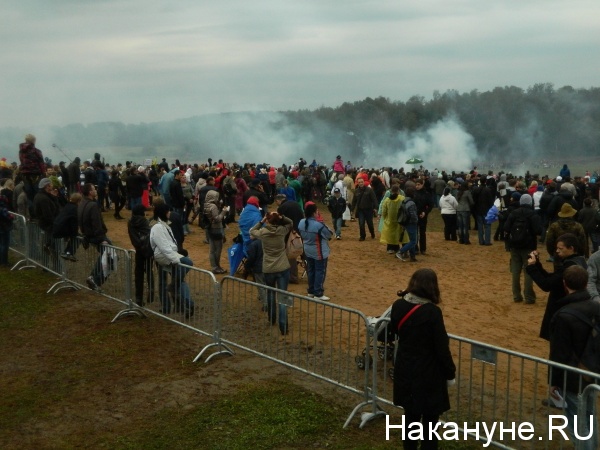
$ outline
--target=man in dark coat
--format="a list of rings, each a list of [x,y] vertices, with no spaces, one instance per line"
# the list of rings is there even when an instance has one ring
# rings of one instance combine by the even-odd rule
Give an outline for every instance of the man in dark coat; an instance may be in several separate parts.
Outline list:
[[[69,165],[67,168],[68,178],[69,183],[68,188],[69,194],[74,194],[72,193],[80,192],[80,177],[81,173],[80,168],[81,161],[79,157],[76,157]]]
[[[477,223],[479,245],[492,245],[491,240],[491,224],[485,222],[485,218],[487,213],[494,203],[494,195],[492,189],[487,185],[483,177],[480,180],[480,185],[473,191],[474,207]],[[496,184],[491,177],[487,183],[490,184]]]
[[[19,158],[20,162],[19,173],[23,177],[24,185],[24,190],[28,199],[30,216],[35,217],[33,213],[33,201],[38,189],[38,184],[45,174],[46,167],[43,156],[41,151],[35,147],[36,137],[30,133],[25,136],[25,142],[19,145]]]
[[[418,242],[415,251],[425,256],[427,249],[427,243],[426,232],[428,220],[428,215],[431,211],[433,206],[431,193],[425,185],[425,180],[421,179],[417,179],[415,182],[415,194],[413,199],[417,207],[418,221]]]
[[[60,209],[58,199],[51,182],[47,177],[40,180],[38,187],[39,190],[34,198],[33,205],[34,216],[40,228],[44,234],[42,244],[44,251],[51,253],[56,253],[55,242],[52,235],[54,220],[58,216]]]
[[[592,300],[586,289],[588,278],[588,272],[580,266],[572,266],[565,270],[563,276],[564,285],[567,295],[560,299],[556,304],[559,309],[553,316],[550,326],[550,360],[559,363],[577,368],[582,365],[581,356],[584,352],[591,329],[579,315],[591,321],[594,316],[599,314],[600,305]],[[589,401],[587,405],[588,409],[583,416],[577,416],[580,399],[577,395],[590,383],[580,376],[554,367],[550,372],[550,395],[556,400],[565,399],[566,405],[564,413],[568,421],[567,429],[574,441],[578,441],[574,432],[575,416],[581,428],[577,436],[590,436],[589,428],[593,424],[593,432],[589,439],[579,441],[581,449],[598,449],[598,443],[597,422],[594,410],[594,401]],[[590,424],[589,416],[593,418],[594,423]]]
[[[264,188],[258,179],[252,179],[249,184],[249,188],[243,195],[243,206],[245,206],[248,199],[252,196],[258,197],[260,208],[262,208],[262,212],[263,216],[268,212],[268,208],[269,200],[268,195],[264,192]]]
[[[352,208],[355,212],[356,217],[359,219],[360,241],[364,241],[366,237],[365,224],[366,222],[373,240],[375,236],[373,221],[373,216],[377,213],[378,205],[377,199],[374,191],[370,187],[366,186],[363,178],[358,178],[358,186],[356,187],[352,203]]]

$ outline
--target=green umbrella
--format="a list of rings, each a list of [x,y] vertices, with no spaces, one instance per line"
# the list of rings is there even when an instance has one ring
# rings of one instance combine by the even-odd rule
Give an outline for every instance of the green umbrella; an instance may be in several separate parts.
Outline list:
[[[423,160],[419,158],[415,157],[412,157],[406,161],[406,164],[419,164],[423,163]]]

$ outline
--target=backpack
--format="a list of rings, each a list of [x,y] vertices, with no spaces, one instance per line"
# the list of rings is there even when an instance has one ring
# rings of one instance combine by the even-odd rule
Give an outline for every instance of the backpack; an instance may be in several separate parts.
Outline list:
[[[295,259],[302,254],[304,250],[303,247],[303,242],[301,236],[294,230],[292,230],[289,235],[286,245],[286,251],[288,259]]]
[[[512,248],[526,248],[531,241],[531,236],[529,222],[529,218],[523,215],[524,214],[514,215],[514,220],[509,231],[509,243]]]
[[[151,257],[154,253],[150,242],[150,233],[143,233],[145,234],[140,234],[140,238],[141,244],[139,251],[141,255],[147,258]]]
[[[589,317],[580,311],[566,307],[560,311],[576,317],[590,327],[590,331],[582,354],[578,356],[578,365],[581,369],[596,373],[600,373],[600,311],[596,310],[595,314]]]
[[[405,199],[401,202],[401,204],[398,210],[397,221],[400,225],[404,226],[409,223],[410,217],[410,216],[408,212],[408,206],[407,208],[408,201],[409,200]]]
[[[230,196],[236,193],[235,189],[234,188],[231,184],[232,183],[228,181],[224,183],[223,187],[223,191],[226,196]]]

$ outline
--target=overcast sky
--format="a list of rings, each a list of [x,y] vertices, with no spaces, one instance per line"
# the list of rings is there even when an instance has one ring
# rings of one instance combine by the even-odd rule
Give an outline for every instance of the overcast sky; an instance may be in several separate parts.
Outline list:
[[[5,0],[0,7],[1,64],[0,126],[63,125],[76,122],[117,121],[133,123],[169,120],[203,114],[234,111],[311,109],[380,96],[403,101],[417,94],[429,99],[435,90],[482,91],[509,85],[525,88],[539,82],[586,88],[599,85],[600,63],[600,0],[453,0],[389,0],[368,1],[346,0],[173,0]]]

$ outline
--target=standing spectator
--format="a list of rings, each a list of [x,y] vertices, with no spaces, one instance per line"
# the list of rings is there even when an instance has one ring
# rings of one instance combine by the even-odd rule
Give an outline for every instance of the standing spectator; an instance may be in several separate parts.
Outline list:
[[[457,214],[458,202],[455,197],[451,193],[451,189],[447,186],[443,191],[441,198],[439,200],[438,204],[441,211],[441,215],[444,222],[444,236],[447,241],[457,241]]]
[[[583,208],[577,212],[577,220],[582,226],[584,230],[586,238],[586,247],[589,253],[589,242],[592,241],[592,252],[596,252],[598,249],[598,240],[591,237],[596,233],[596,226],[598,223],[598,217],[599,213],[597,209],[593,208],[591,198],[585,198],[583,204]]]
[[[8,208],[7,199],[5,196],[0,195],[0,267],[9,267],[8,256],[10,241],[11,231],[13,227],[13,223],[15,218]]]
[[[540,337],[546,340],[550,340],[550,323],[553,316],[558,310],[559,301],[564,295],[563,272],[569,267],[577,265],[587,269],[585,258],[578,253],[579,244],[576,236],[567,233],[559,237],[556,243],[556,260],[561,264],[555,264],[553,273],[548,273],[539,261],[539,253],[536,251],[531,252],[526,270],[538,287],[549,294],[540,330]]]
[[[324,284],[326,276],[328,259],[330,251],[328,242],[334,233],[324,224],[316,220],[317,210],[317,206],[313,203],[305,207],[305,218],[300,221],[298,227],[301,236],[303,240],[305,257],[306,257],[308,282],[308,296],[324,301],[330,300],[330,298],[324,295]]]
[[[439,207],[439,203],[442,196],[445,188],[446,188],[446,182],[443,178],[443,173],[438,173],[437,177],[433,183],[433,187],[435,203],[435,207]]]
[[[282,215],[291,219],[293,223],[293,229],[295,232],[299,233],[298,227],[299,223],[304,217],[304,212],[297,202],[288,200],[284,195],[278,194],[275,198],[275,202],[278,207],[277,212]],[[298,273],[298,263],[297,258],[288,258],[290,266],[290,274],[289,283],[294,284],[299,284]],[[286,243],[289,237],[289,232],[285,237]]]
[[[393,392],[393,401],[395,405],[403,407],[405,417],[409,431],[418,424],[422,426],[424,438],[421,449],[436,449],[435,433],[429,433],[436,425],[441,414],[450,409],[448,386],[454,385],[456,369],[449,346],[449,340],[445,327],[442,313],[438,305],[441,299],[436,272],[430,269],[419,269],[411,277],[406,290],[399,293],[400,297],[392,306],[391,317],[391,325],[398,337],[394,367]],[[418,437],[416,442],[410,438],[402,443],[405,449],[418,449]]]
[[[533,281],[526,270],[530,253],[537,249],[537,236],[541,234],[541,222],[539,217],[532,208],[532,197],[528,194],[523,194],[519,200],[519,207],[512,211],[507,218],[505,226],[505,240],[507,248],[510,252],[510,269],[512,277],[512,292],[514,302],[522,302],[524,298],[526,304],[534,304],[536,300],[536,295],[533,289]],[[511,240],[511,231],[517,222],[525,226],[525,238],[518,241]],[[520,278],[523,271],[524,273],[524,288],[522,294]]]
[[[53,187],[50,179],[44,178],[40,180],[38,187],[39,190],[35,196],[33,205],[34,217],[36,217],[37,223],[43,234],[42,241],[42,246],[44,251],[51,254],[56,254],[55,241],[52,236],[54,221],[59,213],[60,207],[57,196],[57,191]]]
[[[173,172],[174,177],[169,187],[170,191],[170,199],[171,203],[166,203],[170,208],[182,218],[185,217],[183,213],[185,206],[185,199],[181,182],[181,179],[184,178],[184,174],[179,169]]]
[[[334,172],[341,174],[345,173],[345,166],[343,161],[341,157],[341,155],[337,155],[335,160],[332,166]]]
[[[93,290],[97,289],[105,282],[106,278],[103,272],[102,263],[102,258],[103,254],[106,250],[104,245],[111,245],[111,241],[107,236],[107,229],[102,217],[100,208],[97,202],[97,192],[95,186],[89,182],[83,185],[82,194],[83,198],[78,207],[78,218],[79,226],[84,237],[88,242],[96,246],[99,255],[90,275],[86,280],[88,287]]]
[[[341,192],[339,188],[334,188],[333,195],[329,199],[328,209],[332,215],[332,220],[335,231],[335,235],[337,240],[341,239],[342,218],[346,208],[346,200],[342,197]]]
[[[352,208],[358,218],[359,222],[360,241],[364,241],[366,237],[365,224],[366,222],[373,240],[375,237],[373,220],[373,216],[377,213],[378,204],[376,196],[374,192],[370,187],[366,186],[363,178],[359,178],[352,204]]]
[[[244,206],[243,202],[244,194],[248,189],[248,187],[245,181],[242,176],[242,171],[238,170],[236,174],[235,180],[236,190],[237,188],[235,199],[235,208],[238,215],[241,214],[242,210]]]
[[[577,266],[571,266],[564,271],[563,280],[567,295],[561,299],[556,306],[560,308],[553,317],[550,326],[550,360],[556,362],[576,368],[581,368],[580,359],[585,350],[589,334],[593,332],[587,322],[581,319],[580,315],[592,322],[592,318],[598,314],[598,304],[590,299],[590,295],[586,289],[588,275],[584,268]],[[567,426],[571,439],[576,442],[576,449],[593,450],[598,449],[598,438],[596,412],[593,400],[588,401],[586,411],[578,411],[581,400],[579,395],[591,381],[587,381],[585,377],[557,368],[553,368],[550,372],[550,395],[557,400],[562,396],[566,402],[564,413],[568,421]],[[577,436],[587,437],[591,435],[590,439],[580,440]],[[578,433],[575,433],[575,424],[579,425]],[[563,387],[565,391],[561,393]]]
[[[126,196],[125,189],[122,183],[119,172],[116,169],[112,171],[110,181],[109,179],[108,188],[109,196],[111,201],[114,206],[114,218],[118,220],[122,220],[124,219],[120,214],[120,212],[124,206]]]
[[[232,172],[228,172],[224,177],[221,184],[221,189],[223,196],[225,206],[228,206],[228,213],[225,219],[226,224],[232,223],[236,223],[235,217],[236,213],[236,207],[237,185],[234,177]]]
[[[60,256],[64,259],[75,262],[77,261],[75,255],[77,247],[77,238],[79,234],[79,227],[77,214],[78,206],[82,199],[82,195],[76,192],[70,196],[69,201],[60,211],[54,222],[53,231],[53,238],[58,239],[62,238],[66,239],[65,248],[63,252]]]
[[[381,206],[381,218],[383,225],[380,238],[380,242],[386,244],[387,246],[386,250],[388,254],[395,254],[400,249],[400,236],[404,234],[404,229],[397,221],[398,215],[398,211],[405,197],[399,193],[400,190],[398,184],[393,184],[391,188],[389,197],[384,199]]]
[[[587,268],[589,280],[588,282],[587,289],[592,299],[600,303],[600,252],[594,252],[590,257],[587,262],[588,266]]]
[[[417,207],[418,221],[418,242],[415,250],[422,255],[425,255],[427,250],[427,239],[426,232],[428,220],[428,216],[432,209],[432,205],[431,194],[425,186],[425,181],[420,178],[415,181],[415,192],[413,199]]]
[[[355,190],[355,184],[353,179],[350,173],[348,172],[347,172],[343,179],[343,184],[345,188],[346,198],[348,204],[352,206]],[[351,212],[353,214],[354,214],[352,210]],[[353,218],[350,220],[354,220]]]
[[[456,207],[457,213],[458,236],[459,244],[471,245],[469,236],[471,211],[474,205],[474,201],[471,192],[467,183],[464,182],[460,185],[457,197],[458,206]]]
[[[97,200],[102,212],[106,212],[105,204],[105,200],[107,196],[108,192],[108,187],[109,177],[104,165],[98,160],[95,167],[96,178],[97,184],[98,200]]]
[[[418,227],[418,220],[417,207],[412,198],[415,193],[415,188],[409,186],[405,191],[405,198],[402,203],[406,203],[407,212],[409,217],[408,221],[404,226],[405,231],[408,235],[409,241],[400,248],[400,250],[396,253],[396,257],[402,261],[406,261],[407,256],[410,255],[410,262],[417,262],[416,256],[416,251]]]
[[[250,229],[259,222],[262,220],[262,216],[257,197],[252,196],[248,200],[246,205],[242,211],[239,218],[239,223],[238,223],[243,242],[243,251],[246,256],[248,248],[251,242]]]
[[[15,212],[16,208],[16,198],[14,195],[14,180],[10,179],[6,179],[0,191],[0,195],[5,196],[8,202],[8,207],[11,212]]]
[[[80,181],[81,169],[80,171],[81,162],[80,158],[76,157],[69,165],[67,168],[68,178],[69,183],[68,186],[69,194],[77,193],[80,192]]]
[[[556,243],[558,237],[566,233],[570,233],[576,236],[578,240],[577,252],[585,257],[589,257],[589,247],[587,244],[587,240],[583,226],[574,219],[577,212],[569,203],[564,203],[562,206],[560,211],[557,215],[558,219],[549,226],[546,236],[546,248],[550,256],[553,256],[556,251]]]
[[[126,178],[126,184],[127,196],[129,200],[129,206],[131,210],[137,205],[142,204],[142,199],[144,187],[146,186],[145,177],[140,174],[135,166],[132,166],[129,170],[129,174]],[[164,202],[167,202],[166,197]]]
[[[128,222],[128,232],[131,242],[135,249],[135,267],[134,271],[135,281],[135,300],[138,306],[144,306],[144,276],[145,274],[148,286],[148,303],[152,303],[154,299],[153,252],[150,242],[150,236],[151,228],[149,222],[145,216],[145,207],[142,205],[137,205],[133,208],[131,218]]]
[[[230,208],[226,206],[221,209],[219,195],[218,191],[209,191],[206,195],[203,211],[207,218],[208,222],[207,226],[209,245],[209,260],[213,274],[222,274],[226,272],[220,265],[220,262],[224,237],[224,231],[223,222]]]
[[[254,282],[259,284],[266,285],[263,270],[263,254],[262,243],[260,240],[252,238],[248,246],[245,254],[246,256],[244,263],[245,278],[249,274],[253,274]],[[267,293],[265,288],[258,288],[258,294],[262,307],[263,312],[268,310],[267,301]],[[259,217],[259,221],[263,218]]]
[[[175,304],[175,312],[184,312],[186,319],[194,315],[194,306],[189,295],[189,288],[184,284],[185,276],[190,269],[183,266],[193,266],[193,262],[182,249],[168,223],[171,213],[167,204],[161,201],[155,204],[154,211],[157,222],[150,230],[150,243],[154,253],[154,258],[159,268],[159,298],[161,302],[161,314],[171,314],[171,302],[169,297],[172,296]],[[171,284],[167,286],[167,275],[169,271],[171,275]]]
[[[33,204],[34,198],[38,190],[39,181],[45,176],[46,171],[46,167],[43,156],[41,151],[35,147],[36,137],[30,133],[25,136],[25,142],[19,145],[19,155],[20,163],[19,172],[24,182],[24,190],[27,196],[29,209],[31,218],[35,218],[33,211]]]
[[[289,275],[289,264],[286,252],[286,244],[285,237],[292,229],[293,225],[292,220],[275,212],[270,212],[258,223],[250,230],[250,234],[253,238],[261,241],[263,245],[263,272],[267,286],[274,287],[284,291],[288,289]],[[278,308],[279,316],[278,321],[281,334],[285,336],[288,332],[287,305],[280,297]],[[277,321],[276,309],[275,308],[277,294],[271,290],[267,290],[267,310],[270,323],[274,325]]]
[[[485,218],[489,210],[494,203],[494,195],[490,186],[486,185],[483,178],[480,178],[480,185],[473,191],[474,207],[477,223],[478,238],[479,244],[488,246],[492,245],[491,240],[491,223],[486,222]],[[486,184],[493,184],[489,180],[494,180],[490,178]]]

